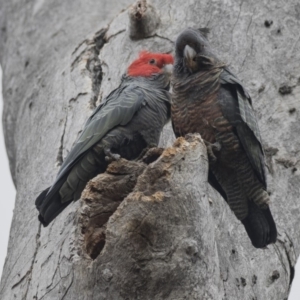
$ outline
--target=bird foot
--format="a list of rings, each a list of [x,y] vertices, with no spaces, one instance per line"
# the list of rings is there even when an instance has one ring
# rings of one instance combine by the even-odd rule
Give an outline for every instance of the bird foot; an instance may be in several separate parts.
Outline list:
[[[108,162],[116,161],[120,159],[122,157],[118,154],[112,153],[110,149],[106,148],[105,150],[104,148],[104,153],[106,156],[105,155],[105,160]]]
[[[205,144],[207,148],[207,152],[208,156],[210,162],[215,163],[217,160],[216,154],[221,151],[221,144],[218,142],[213,143],[213,144],[206,141],[205,140]]]

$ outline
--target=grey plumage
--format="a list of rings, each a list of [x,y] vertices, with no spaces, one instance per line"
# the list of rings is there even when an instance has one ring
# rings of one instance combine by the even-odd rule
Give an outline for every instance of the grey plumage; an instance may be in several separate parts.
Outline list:
[[[165,73],[153,75],[149,77],[136,77],[124,76],[120,86],[108,95],[103,104],[99,105],[87,121],[81,134],[62,165],[55,181],[51,187],[42,192],[36,200],[36,206],[40,213],[39,220],[46,226],[68,205],[73,201],[79,199],[82,191],[89,180],[99,173],[104,172],[108,164],[106,156],[116,159],[120,156],[129,160],[137,158],[145,148],[157,146],[162,129],[170,117],[170,96],[168,91],[169,85],[169,78]]]
[[[171,112],[174,131],[176,136],[184,135],[188,133],[199,132],[206,143],[210,160],[209,181],[213,187],[217,189],[226,200],[238,219],[241,220],[254,246],[260,248],[276,241],[277,232],[275,223],[269,208],[269,196],[266,190],[266,180],[264,164],[264,155],[259,131],[250,96],[236,76],[217,57],[213,52],[205,36],[201,30],[187,29],[180,34],[176,42],[176,50],[173,80],[173,91]]]

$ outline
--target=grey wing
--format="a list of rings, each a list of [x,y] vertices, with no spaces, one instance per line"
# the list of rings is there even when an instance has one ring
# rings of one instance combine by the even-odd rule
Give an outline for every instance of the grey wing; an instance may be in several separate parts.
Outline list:
[[[239,80],[238,80],[226,67],[220,76],[221,90],[223,89],[223,93],[221,92],[226,99],[224,99],[227,103],[222,106],[224,115],[235,128],[239,139],[251,163],[260,182],[266,187],[266,181],[264,161],[264,156],[259,129],[253,108],[251,99],[248,93],[244,88]]]
[[[110,130],[119,125],[126,125],[140,108],[144,101],[144,94],[141,88],[134,84],[130,84],[122,88],[117,89],[112,93],[108,97],[103,104],[96,108],[92,116],[88,119],[82,132],[75,144],[64,161],[62,165],[55,181],[48,193],[55,192],[51,190],[71,169],[76,162],[80,159],[83,154],[101,140],[106,134]]]
[[[93,112],[87,120],[84,126],[84,128],[88,126],[88,125],[93,119],[96,114],[101,110],[103,106],[108,105],[106,104],[110,101],[113,101],[113,99],[118,99],[119,95],[129,86],[125,86],[121,87],[121,84],[117,89],[113,90],[104,100],[103,103],[99,104],[94,110]]]

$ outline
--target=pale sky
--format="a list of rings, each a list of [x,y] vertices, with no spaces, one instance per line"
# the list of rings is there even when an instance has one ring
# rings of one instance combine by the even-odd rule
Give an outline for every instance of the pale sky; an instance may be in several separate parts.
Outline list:
[[[7,252],[7,248],[10,228],[11,224],[16,193],[14,185],[13,185],[9,169],[8,161],[4,143],[4,140],[2,124],[2,108],[3,104],[2,97],[2,70],[0,66],[0,116],[1,114],[0,130],[0,187],[2,199],[1,201],[0,218],[0,276],[1,276],[4,263]],[[296,274],[288,300],[300,300],[300,265],[299,260],[296,266]]]
[[[7,247],[8,241],[11,222],[16,194],[14,185],[13,185],[9,169],[8,161],[6,152],[4,144],[4,140],[2,124],[2,109],[3,105],[2,96],[2,70],[0,67],[0,113],[1,117],[0,128],[0,182],[1,197],[0,222],[0,276],[1,276],[4,263],[7,252]]]

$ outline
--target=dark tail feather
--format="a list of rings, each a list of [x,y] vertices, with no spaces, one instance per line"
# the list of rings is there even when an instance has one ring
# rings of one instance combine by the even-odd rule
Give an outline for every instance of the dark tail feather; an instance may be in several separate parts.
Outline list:
[[[46,189],[42,192],[40,194],[37,198],[35,202],[36,207],[39,211],[41,206],[43,203],[44,199],[46,196],[50,188],[49,186],[47,189]]]
[[[275,243],[277,236],[277,231],[275,223],[269,208],[265,209],[260,209],[254,202],[249,202],[249,214],[242,222],[252,243],[254,247],[258,248],[262,248],[266,246],[271,243]]]
[[[48,191],[49,191],[50,187],[49,187],[40,194],[37,198],[35,202],[36,208],[38,209],[39,213],[38,220],[42,223],[44,227],[48,226],[52,220],[62,212],[72,201],[67,202],[63,203],[61,201],[59,193],[55,193],[54,195],[47,195]]]

